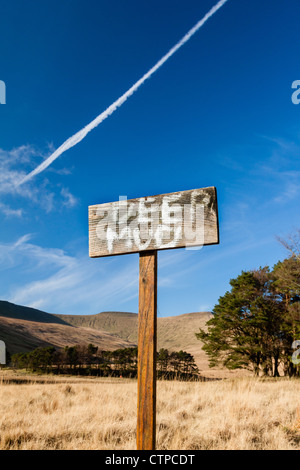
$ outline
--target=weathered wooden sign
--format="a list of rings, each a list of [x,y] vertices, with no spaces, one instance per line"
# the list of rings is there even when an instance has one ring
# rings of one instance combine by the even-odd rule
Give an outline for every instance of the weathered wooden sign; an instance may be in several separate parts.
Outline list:
[[[213,187],[205,188],[129,200],[122,198],[116,202],[94,205],[89,207],[89,243],[90,257],[100,257],[156,250],[172,249],[185,247],[189,248],[206,245],[217,244],[219,240],[216,189]]]
[[[212,187],[128,200],[124,197],[116,202],[89,206],[89,247],[90,257],[101,257],[140,252],[139,283],[139,317],[138,340],[138,396],[137,419],[137,450],[154,450],[156,438],[156,366],[157,344],[157,251],[175,248],[190,248],[219,243],[218,217],[216,189]]]

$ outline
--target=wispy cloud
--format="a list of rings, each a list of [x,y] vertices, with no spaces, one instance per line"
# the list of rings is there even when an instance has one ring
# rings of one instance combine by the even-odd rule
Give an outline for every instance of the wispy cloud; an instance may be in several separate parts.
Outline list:
[[[219,158],[219,163],[235,173],[235,177],[226,183],[226,193],[227,199],[232,198],[232,203],[226,207],[226,224],[243,230],[248,227],[249,215],[253,207],[266,212],[279,205],[287,205],[299,198],[300,194],[300,141],[298,135],[294,135],[289,138],[277,137],[271,137],[263,135],[258,135],[258,140],[247,142],[231,151],[231,156],[223,155]]]
[[[295,140],[289,140],[281,138],[272,138],[264,136],[264,139],[270,141],[273,145],[270,151],[269,157],[263,162],[258,164],[254,171],[255,174],[264,179],[266,187],[271,185],[272,191],[269,192],[270,196],[267,203],[286,204],[300,196],[300,170],[299,164],[300,160],[300,144],[299,139]],[[274,188],[276,192],[274,196]],[[297,170],[297,165],[299,170]]]
[[[21,187],[16,186],[16,181],[21,181],[24,177],[30,168],[34,167],[39,160],[43,158],[43,154],[32,146],[25,145],[9,150],[0,149],[0,213],[7,217],[22,217],[26,212],[23,207],[15,207],[20,205],[20,199],[23,201],[28,201],[38,206],[42,206],[46,212],[50,212],[59,205],[54,203],[58,197],[61,201],[61,206],[68,208],[74,207],[78,202],[77,198],[71,194],[68,188],[54,185],[45,178],[40,182],[38,186],[26,184]]]
[[[300,148],[300,144],[295,139],[288,139],[281,137],[272,137],[264,135],[260,135],[261,138],[274,144],[272,147],[272,160],[278,160],[284,163],[287,156],[289,158],[297,156],[299,157]]]
[[[0,212],[1,212],[7,217],[22,217],[23,213],[22,209],[13,209],[8,205],[1,202],[0,203]]]
[[[276,177],[282,182],[282,188],[281,192],[278,196],[274,197],[273,201],[277,203],[284,204],[289,202],[295,199],[299,196],[300,192],[300,172],[280,172]]]
[[[60,193],[63,199],[63,205],[68,208],[71,208],[77,205],[78,203],[78,199],[73,195],[70,192],[67,188],[62,188],[61,192]]]
[[[19,279],[14,281],[7,292],[0,292],[0,297],[15,303],[43,309],[56,313],[94,313],[115,308],[129,299],[138,298],[138,263],[136,259],[131,258],[122,263],[116,263],[116,259],[94,260],[89,259],[88,254],[73,256],[67,254],[64,250],[52,248],[45,248],[32,243],[32,236],[28,234],[11,243],[0,243],[0,269],[9,273],[9,268],[12,273],[18,271]]]
[[[67,255],[63,250],[54,248],[45,248],[30,242],[33,238],[33,234],[26,234],[19,238],[15,242],[7,243],[0,243],[0,270],[5,270],[12,267],[16,267],[20,265],[23,270],[29,270],[33,272],[37,270],[41,267],[45,266],[49,269],[54,268],[62,268],[67,266],[71,267],[73,262],[73,258]]]

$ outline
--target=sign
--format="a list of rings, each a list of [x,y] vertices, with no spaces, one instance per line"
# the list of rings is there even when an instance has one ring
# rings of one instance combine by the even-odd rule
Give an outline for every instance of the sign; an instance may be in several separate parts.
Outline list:
[[[156,442],[156,367],[157,345],[157,250],[180,248],[194,249],[199,246],[215,244],[219,244],[218,214],[216,188],[205,188],[129,200],[125,197],[121,197],[117,202],[89,206],[89,255],[93,258],[133,253],[139,253],[139,316],[138,339],[138,393],[137,422],[137,450],[154,450]]]
[[[181,248],[185,247],[191,249],[201,246],[219,243],[219,238],[216,189],[214,187],[204,188],[129,200],[125,196],[116,202],[93,205],[89,207],[89,253],[92,258],[148,251]]]

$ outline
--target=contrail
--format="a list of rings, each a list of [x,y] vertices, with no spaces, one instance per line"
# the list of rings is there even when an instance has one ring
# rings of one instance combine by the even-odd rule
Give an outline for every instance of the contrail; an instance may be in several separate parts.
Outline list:
[[[103,122],[108,117],[116,111],[131,96],[135,93],[144,82],[148,79],[178,50],[206,23],[208,19],[212,17],[228,0],[220,0],[182,39],[165,55],[140,79],[127,91],[89,124],[82,129],[67,140],[53,153],[36,168],[23,179],[16,184],[18,187],[31,179],[36,175],[40,173],[44,170],[63,153],[77,144],[84,139],[85,136],[93,129]]]

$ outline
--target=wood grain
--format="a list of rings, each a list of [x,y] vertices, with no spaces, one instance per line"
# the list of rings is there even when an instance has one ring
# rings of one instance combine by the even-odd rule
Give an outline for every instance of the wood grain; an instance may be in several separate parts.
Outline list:
[[[216,188],[210,187],[142,198],[95,205],[89,207],[89,251],[90,257],[101,257],[155,250],[161,250],[174,248],[193,247],[219,243],[218,214]]]
[[[138,392],[137,427],[137,450],[154,450],[156,437],[156,364],[157,342],[157,251],[140,253],[139,303],[138,353]]]

